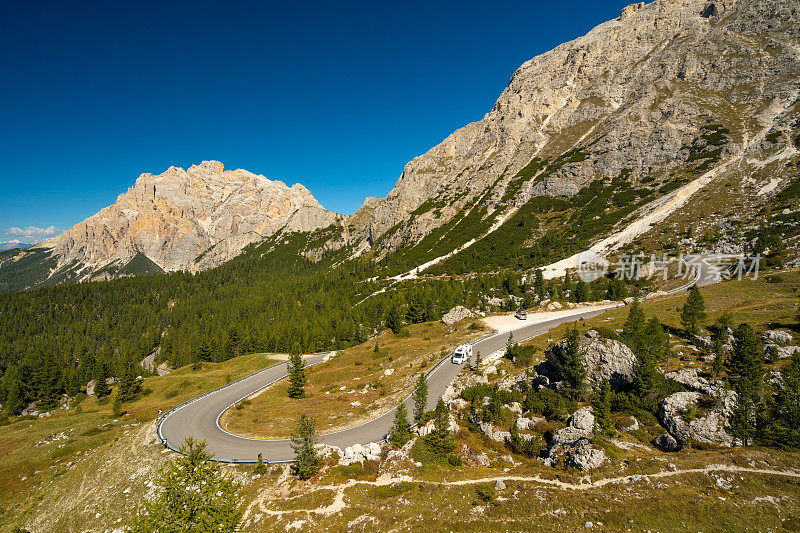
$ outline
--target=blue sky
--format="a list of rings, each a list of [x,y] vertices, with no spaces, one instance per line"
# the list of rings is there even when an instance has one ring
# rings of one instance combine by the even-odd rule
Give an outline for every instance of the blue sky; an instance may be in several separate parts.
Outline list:
[[[617,16],[627,1],[522,2],[501,0],[490,2],[140,2],[6,2],[0,36],[2,80],[0,87],[0,240],[37,240],[69,227],[111,203],[143,172],[160,173],[171,165],[187,167],[204,159],[218,159],[228,168],[244,168],[288,183],[303,182],[326,208],[351,214],[367,195],[384,196],[395,183],[407,161],[431,148],[456,129],[486,114],[518,65]]]

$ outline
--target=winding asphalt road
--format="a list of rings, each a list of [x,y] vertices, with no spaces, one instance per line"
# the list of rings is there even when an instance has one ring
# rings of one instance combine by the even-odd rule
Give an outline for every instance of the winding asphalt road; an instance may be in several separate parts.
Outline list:
[[[294,455],[288,439],[278,440],[253,439],[235,435],[223,430],[219,423],[220,416],[235,403],[287,376],[287,363],[282,362],[192,400],[171,410],[157,421],[156,431],[159,441],[175,451],[188,436],[206,440],[209,450],[213,452],[216,460],[223,462],[256,462],[259,454],[268,462],[292,462]],[[383,440],[391,427],[396,407],[380,416],[360,425],[337,432],[322,435],[321,442],[342,448],[358,443],[365,444]],[[542,334],[563,323],[596,316],[609,309],[623,304],[614,304],[606,307],[574,312],[570,315],[527,325],[513,331],[515,341],[522,341]],[[463,366],[451,364],[449,356],[438,363],[428,374],[428,409],[432,409]],[[486,356],[504,347],[510,332],[503,332],[473,342],[473,352],[479,351]],[[321,363],[326,354],[316,354],[305,357],[307,366]],[[413,402],[409,396],[405,401],[409,412],[413,412]]]

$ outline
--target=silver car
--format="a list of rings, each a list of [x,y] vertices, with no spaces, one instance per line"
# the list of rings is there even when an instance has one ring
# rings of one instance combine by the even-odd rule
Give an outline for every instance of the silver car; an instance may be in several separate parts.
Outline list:
[[[515,316],[517,319],[522,320],[527,320],[527,314],[525,310],[521,309],[520,309],[516,311]]]

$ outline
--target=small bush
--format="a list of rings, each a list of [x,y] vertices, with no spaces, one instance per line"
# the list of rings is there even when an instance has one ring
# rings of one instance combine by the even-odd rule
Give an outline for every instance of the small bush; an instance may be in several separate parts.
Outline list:
[[[100,428],[96,427],[92,427],[81,433],[81,436],[89,437],[94,436],[103,432],[104,431]]]
[[[165,399],[170,399],[174,398],[178,396],[180,391],[178,390],[174,390],[167,392],[165,395]]]
[[[492,501],[496,496],[494,488],[490,485],[486,484],[487,485],[476,485],[475,490],[476,494],[479,500],[484,503],[488,503]]]
[[[379,470],[379,461],[365,461],[362,463],[354,463],[350,465],[345,465],[337,467],[339,474],[348,479],[353,479],[360,480],[376,478]]]
[[[452,453],[447,455],[447,462],[452,466],[462,466],[463,462],[461,458],[457,455]]]
[[[549,419],[560,420],[565,420],[570,413],[574,411],[575,407],[574,401],[566,397],[551,389],[545,388],[527,395],[526,404],[527,409],[535,413],[539,413]]]
[[[372,492],[372,497],[378,499],[392,498],[416,489],[420,486],[415,483],[405,481],[401,481],[388,485],[375,487]]]
[[[778,275],[769,275],[765,277],[765,282],[775,284],[779,283],[783,283],[785,280],[782,276]]]

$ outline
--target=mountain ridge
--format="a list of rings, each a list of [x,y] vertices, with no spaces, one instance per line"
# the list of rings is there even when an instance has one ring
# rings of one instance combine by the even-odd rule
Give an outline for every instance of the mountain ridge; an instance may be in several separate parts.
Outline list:
[[[466,243],[481,242],[484,255],[494,245],[481,240],[491,233],[493,242],[514,232],[511,246],[523,260],[517,266],[530,268],[574,254],[605,238],[616,227],[657,208],[661,198],[705,175],[718,182],[735,177],[743,191],[760,184],[748,195],[775,194],[795,176],[782,163],[795,155],[792,146],[768,141],[782,135],[792,139],[800,123],[798,75],[800,71],[800,7],[791,0],[726,1],[688,0],[658,0],[626,6],[617,18],[600,24],[586,34],[522,63],[484,118],[461,127],[431,149],[409,161],[386,198],[367,197],[359,210],[348,216],[325,210],[302,184],[290,187],[244,170],[226,171],[220,162],[208,161],[184,170],[173,166],[160,175],[143,174],[116,203],[33,250],[47,250],[57,264],[39,277],[69,281],[115,277],[136,254],[143,254],[161,269],[197,271],[217,266],[240,254],[245,247],[276,234],[298,232],[318,235],[299,253],[313,260],[347,247],[345,259],[365,255],[385,266],[387,276],[448,256],[436,269],[443,273],[481,246],[469,248]],[[559,230],[581,235],[582,242],[558,249],[537,253],[537,241]],[[11,262],[0,258],[0,276]],[[589,203],[593,208],[574,204],[575,197]],[[508,226],[530,228],[512,232]]]

